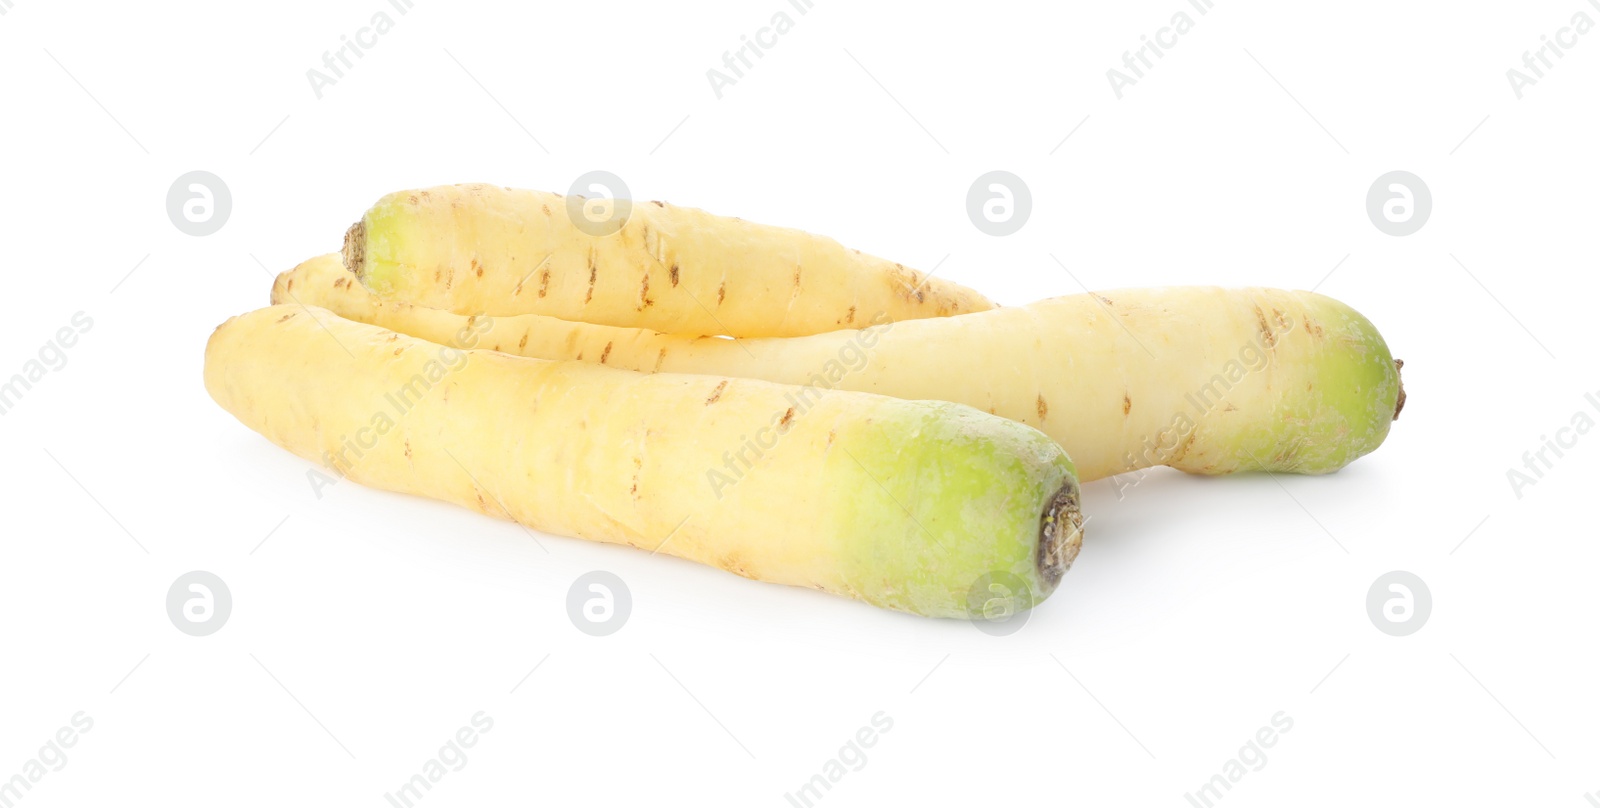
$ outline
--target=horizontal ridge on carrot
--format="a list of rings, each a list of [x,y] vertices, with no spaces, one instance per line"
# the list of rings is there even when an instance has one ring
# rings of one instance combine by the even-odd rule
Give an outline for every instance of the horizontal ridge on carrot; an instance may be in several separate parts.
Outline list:
[[[1050,594],[1079,549],[1082,523],[1073,464],[1055,443],[1034,429],[957,404],[836,391],[810,397],[802,389],[758,380],[628,372],[591,363],[542,361],[467,347],[497,340],[500,322],[476,317],[437,344],[346,319],[311,305],[279,305],[235,317],[216,329],[205,350],[205,385],[214,399],[240,421],[282,447],[366,485],[436,498],[552,533],[658,550],[764,581],[811,587],[897,610],[942,617],[971,616],[974,587],[996,575],[1023,583],[1000,608],[1026,608]],[[718,469],[755,435],[762,449],[728,484],[713,492],[701,471]],[[996,597],[983,588],[984,609]]]

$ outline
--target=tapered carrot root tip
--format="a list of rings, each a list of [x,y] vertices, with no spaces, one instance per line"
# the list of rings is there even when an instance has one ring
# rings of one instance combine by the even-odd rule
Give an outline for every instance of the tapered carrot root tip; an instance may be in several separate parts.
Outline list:
[[[1041,517],[1037,565],[1039,578],[1046,588],[1045,594],[1054,589],[1076,558],[1081,548],[1084,516],[1081,511],[1077,484],[1069,478],[1051,500]]]

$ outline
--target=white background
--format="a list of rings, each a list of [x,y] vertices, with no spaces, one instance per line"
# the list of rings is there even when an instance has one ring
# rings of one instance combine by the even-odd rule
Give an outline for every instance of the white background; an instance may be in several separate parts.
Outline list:
[[[0,324],[0,379],[18,371],[79,310],[94,326],[1,422],[0,778],[10,778],[80,709],[95,725],[18,804],[380,805],[480,709],[494,727],[424,799],[426,805],[780,805],[881,710],[895,723],[819,805],[1016,804],[1181,805],[1280,710],[1295,724],[1222,802],[1226,805],[1581,805],[1600,785],[1595,499],[1600,435],[1587,435],[1519,500],[1505,473],[1581,410],[1600,384],[1595,352],[1598,31],[1589,34],[1518,100],[1505,73],[1589,4],[1583,0],[1487,5],[1221,1],[1120,101],[1105,74],[1187,2],[918,4],[820,1],[803,17],[782,1],[497,4],[421,0],[320,100],[305,75],[388,1],[83,3],[12,0],[0,21],[0,246],[9,305]],[[1087,486],[1088,543],[1060,590],[1006,639],[621,548],[542,536],[452,507],[342,484],[316,498],[301,461],[246,430],[209,400],[201,383],[202,347],[215,324],[266,302],[271,274],[339,245],[343,229],[386,191],[469,180],[561,191],[592,168],[622,175],[634,194],[807,229],[976,287],[1007,305],[1091,289],[1170,284],[1317,286],[1369,315],[1405,363],[1409,405],[1383,448],[1333,477],[1200,479],[1158,472],[1119,495],[1110,481]],[[1033,189],[1032,219],[1010,238],[981,235],[964,213],[968,185],[994,168],[1018,173]],[[610,638],[581,635],[563,605],[571,581],[596,568],[621,575],[634,594],[631,622]],[[221,575],[235,602],[226,627],[204,639],[177,632],[163,609],[168,585],[190,569]],[[1380,234],[1363,204],[1374,178],[1396,168],[1421,175],[1434,194],[1432,219],[1408,238]],[[1380,634],[1365,612],[1368,586],[1391,569],[1421,575],[1435,600],[1430,622],[1409,638]],[[203,239],[179,233],[164,210],[172,180],[196,168],[222,177],[235,203],[225,228]],[[780,9],[795,14],[795,28],[718,101],[705,74]]]

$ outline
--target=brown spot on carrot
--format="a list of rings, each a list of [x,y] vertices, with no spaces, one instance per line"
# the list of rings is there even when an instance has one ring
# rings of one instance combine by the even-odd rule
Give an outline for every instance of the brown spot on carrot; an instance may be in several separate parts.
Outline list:
[[[547,204],[542,204],[541,206],[543,214],[548,217],[552,214]]]
[[[908,270],[901,264],[895,263],[896,270],[901,277],[901,282],[907,289],[905,296],[908,300],[915,300],[918,304],[925,301],[924,282],[924,277],[914,270]]]
[[[476,499],[480,510],[487,512],[488,510],[487,504],[481,492],[476,495]]]
[[[1125,416],[1129,415],[1131,411],[1131,397],[1125,392],[1123,403],[1123,411]]]
[[[706,405],[709,406],[717,401],[728,384],[728,380],[723,380],[716,386],[711,394],[706,401]]]
[[[1036,410],[1041,421],[1046,420],[1048,413],[1048,404],[1042,395],[1038,395],[1036,401]]]
[[[1254,311],[1257,318],[1258,330],[1261,335],[1262,341],[1266,347],[1271,348],[1275,346],[1276,338],[1268,324],[1265,314],[1259,306],[1255,306]]]
[[[399,333],[392,332],[386,340],[388,342],[396,342],[399,338]]]
[[[289,278],[286,284],[286,290],[292,291],[294,280],[293,278]]]
[[[525,332],[519,341],[518,346],[519,350],[525,349],[527,341],[529,336],[527,332]]]
[[[660,348],[653,372],[659,372],[666,354],[666,348]]]
[[[717,303],[719,307],[723,303],[725,296],[725,281],[719,285],[717,296]]]
[[[638,308],[641,311],[653,304],[653,300],[648,296],[649,284],[649,275],[647,271],[642,278],[640,293],[640,302]]]
[[[600,364],[605,364],[613,347],[613,342],[608,341],[602,353],[600,360]]]
[[[420,196],[424,199],[430,199],[430,193],[425,190],[420,192]]]
[[[404,452],[404,456],[409,460],[412,456],[412,451],[411,447],[409,443],[409,439],[405,439],[403,443]]]
[[[798,264],[795,268],[793,275],[793,283],[797,288],[801,283],[801,268]]]
[[[412,205],[416,205],[420,202],[416,195],[410,195],[408,198],[409,203]]]
[[[1108,307],[1114,306],[1114,302],[1108,298],[1096,293],[1091,293],[1098,301]]]
[[[1180,460],[1185,457],[1192,446],[1195,442],[1198,436],[1198,431],[1194,431],[1189,434],[1187,439],[1168,462],[1168,464]]]
[[[794,420],[795,411],[793,407],[787,409],[785,413],[779,421],[778,426],[786,429]]]
[[[541,299],[547,295],[550,278],[550,270],[547,268],[541,271],[540,285],[537,294]]]
[[[1288,328],[1290,323],[1289,318],[1280,310],[1276,308],[1273,308],[1273,318],[1280,328]]]
[[[591,251],[591,258],[589,267],[590,271],[588,283],[588,287],[584,303],[587,304],[592,300],[597,277],[597,268],[593,261],[593,254]]]
[[[484,272],[483,268],[478,262],[476,258],[472,258],[470,261],[470,265],[476,276],[480,278],[483,276]]]
[[[678,264],[674,263],[670,268],[669,273],[671,286],[675,287],[678,285],[680,277],[680,269]]]
[[[831,447],[834,442],[836,438],[836,434],[835,430],[830,429],[827,438],[827,446]]]
[[[286,321],[296,316],[297,312],[290,312],[275,322],[281,323]]]
[[[665,207],[664,203],[660,201],[652,200],[651,204],[654,204],[659,207]]]
[[[849,307],[846,317],[844,319],[844,323],[849,324],[853,323],[857,310],[856,306],[853,305]]]
[[[405,346],[399,346],[394,351],[394,355],[398,356],[402,354],[405,349]]]

